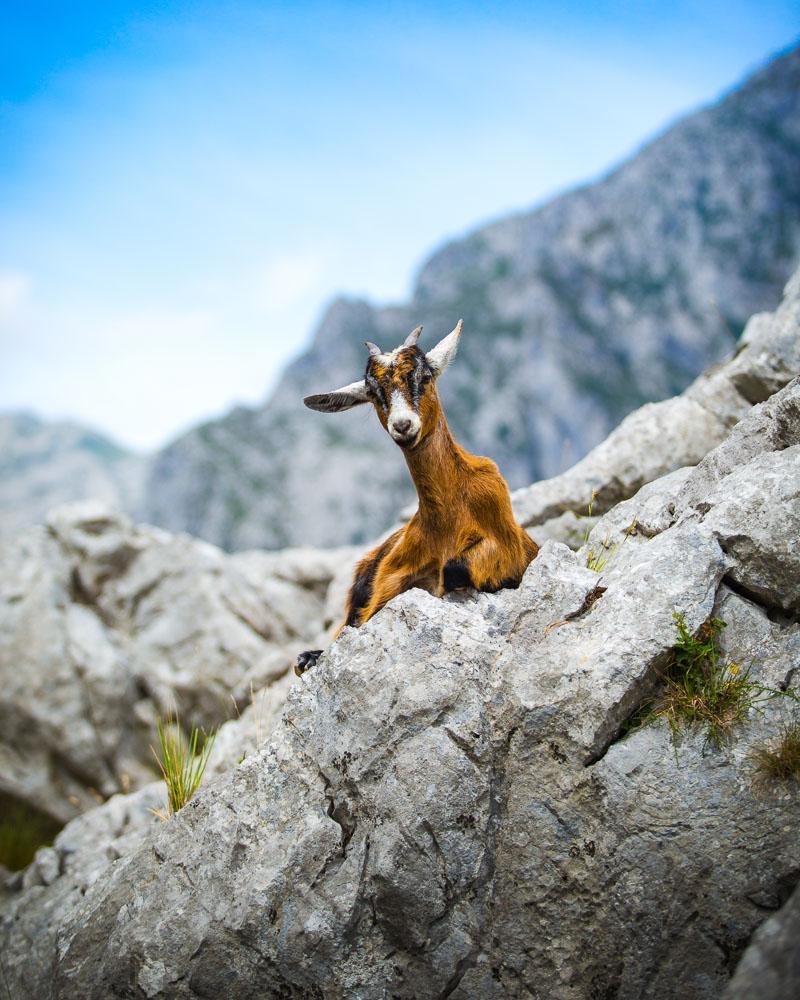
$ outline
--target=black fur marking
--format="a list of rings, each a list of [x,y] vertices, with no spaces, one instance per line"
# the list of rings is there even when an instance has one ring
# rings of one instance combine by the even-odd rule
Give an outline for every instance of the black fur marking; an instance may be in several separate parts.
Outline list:
[[[367,571],[354,579],[349,596],[349,610],[346,622],[347,626],[357,627],[360,612],[367,606],[371,597],[374,578],[377,567],[373,561]]]
[[[308,650],[298,654],[295,665],[295,672],[299,677],[307,670],[316,665],[319,658],[322,654],[323,650]]]
[[[495,593],[503,589],[518,589],[521,579],[509,577],[502,580],[497,586],[485,586],[482,588],[483,592],[491,593]]]
[[[474,584],[471,578],[467,561],[462,558],[449,560],[444,566],[443,577],[444,590],[448,592],[459,589],[474,587]]]
[[[432,379],[432,371],[423,353],[417,349],[417,354],[415,361],[415,367],[409,378],[409,387],[411,392],[414,409],[418,411],[421,394],[423,385]]]
[[[365,383],[368,389],[377,400],[382,409],[388,413],[388,405],[383,388],[377,379],[371,371],[368,363],[365,375]]]
[[[350,591],[348,605],[348,613],[346,621],[347,626],[357,627],[359,623],[359,614],[369,603],[372,596],[374,579],[380,564],[389,549],[395,540],[395,536],[390,536],[379,549],[366,569],[359,575],[355,577]]]

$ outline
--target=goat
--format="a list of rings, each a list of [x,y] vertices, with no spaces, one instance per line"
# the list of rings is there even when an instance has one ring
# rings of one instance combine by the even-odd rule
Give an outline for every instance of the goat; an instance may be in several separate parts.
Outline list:
[[[339,412],[371,401],[381,423],[402,450],[418,495],[419,508],[410,521],[383,541],[357,564],[346,607],[346,616],[333,638],[346,626],[360,627],[395,596],[416,586],[437,595],[468,587],[487,592],[518,587],[525,569],[538,553],[537,545],[514,519],[508,487],[493,460],[468,454],[451,436],[435,383],[456,355],[462,328],[461,319],[453,331],[425,354],[416,346],[423,327],[416,328],[399,347],[387,354],[370,342],[365,378],[334,391],[304,398],[305,406],[322,412]],[[310,650],[298,655],[295,670],[299,675],[315,664],[322,651]]]

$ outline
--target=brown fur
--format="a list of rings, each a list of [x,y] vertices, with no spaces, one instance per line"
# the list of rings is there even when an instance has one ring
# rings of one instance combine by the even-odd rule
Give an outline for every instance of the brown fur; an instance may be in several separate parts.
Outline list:
[[[440,597],[446,591],[446,567],[455,561],[453,578],[469,577],[461,583],[485,592],[518,585],[527,566],[538,553],[538,546],[514,520],[508,488],[494,461],[471,455],[458,445],[450,433],[432,376],[421,388],[417,407],[423,427],[413,447],[402,449],[419,497],[419,509],[408,523],[363,558],[356,567],[345,620],[336,633],[347,624],[361,626],[396,595],[418,586]],[[409,379],[414,371],[418,350],[412,347],[399,350],[391,367],[371,358],[368,370],[380,384],[386,399],[397,389],[411,402]],[[377,400],[373,400],[380,421],[387,428],[387,413]]]

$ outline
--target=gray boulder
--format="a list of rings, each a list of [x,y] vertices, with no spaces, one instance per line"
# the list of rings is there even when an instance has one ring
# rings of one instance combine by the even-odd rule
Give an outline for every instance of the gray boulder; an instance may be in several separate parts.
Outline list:
[[[10,988],[24,995],[65,998],[159,997],[482,998],[718,998],[764,913],[779,906],[800,867],[800,800],[792,790],[753,794],[747,748],[771,735],[785,711],[782,698],[765,699],[721,750],[707,744],[701,731],[688,733],[677,748],[663,723],[626,732],[628,722],[657,689],[675,637],[672,614],[680,610],[693,630],[712,614],[726,618],[726,655],[752,661],[752,676],[764,685],[790,684],[800,648],[800,629],[787,614],[796,597],[776,568],[787,555],[779,524],[792,531],[800,516],[800,448],[775,426],[800,397],[797,381],[749,413],[703,467],[672,473],[599,520],[589,541],[623,535],[600,574],[586,567],[586,554],[547,541],[517,590],[438,599],[418,590],[402,594],[359,630],[349,629],[291,690],[272,738],[222,771],[171,821],[147,826],[79,892],[70,874],[45,855],[39,870],[5,905],[0,942]],[[745,446],[755,425],[763,428],[761,453],[749,454]],[[641,529],[622,534],[640,502]],[[760,491],[761,504],[735,503]]]
[[[256,553],[230,557],[206,543],[133,524],[101,503],[86,502],[55,509],[45,528],[33,529],[0,551],[0,791],[62,822],[116,792],[138,787],[155,777],[151,751],[156,717],[177,708],[184,723],[210,727],[237,715],[257,693],[285,675],[300,649],[325,643],[323,618],[328,582],[350,555],[345,552],[316,553],[293,550],[266,558]]]

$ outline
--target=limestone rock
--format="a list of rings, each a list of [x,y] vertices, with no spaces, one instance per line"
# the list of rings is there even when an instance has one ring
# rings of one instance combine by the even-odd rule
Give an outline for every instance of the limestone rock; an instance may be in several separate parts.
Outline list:
[[[643,530],[628,533],[598,574],[586,566],[586,554],[548,540],[516,591],[437,598],[416,589],[402,594],[360,629],[346,629],[313,670],[294,683],[271,739],[233,763],[239,747],[232,738],[225,764],[187,807],[168,823],[151,823],[104,863],[82,895],[48,853],[5,907],[0,940],[10,987],[64,1000],[123,997],[290,996],[367,1000],[384,996],[468,1000],[538,996],[564,1000],[614,996],[622,1000],[719,997],[766,910],[779,906],[800,867],[800,798],[791,788],[765,796],[752,792],[747,748],[772,734],[786,707],[778,697],[763,701],[725,747],[715,750],[697,730],[675,745],[665,724],[625,731],[628,719],[656,692],[675,637],[672,614],[680,610],[692,630],[713,614],[727,618],[726,655],[751,658],[751,676],[764,685],[793,684],[800,630],[789,614],[788,581],[773,570],[787,552],[778,524],[795,524],[800,492],[798,448],[784,446],[779,424],[798,388],[795,382],[741,420],[738,441],[762,426],[763,448],[728,470],[723,448],[703,468],[674,471],[598,521],[589,540],[619,535],[638,504]],[[770,517],[765,530],[748,498],[759,495]]]
[[[567,472],[513,493],[512,498],[517,518],[536,536],[536,527],[569,511],[584,514],[594,491],[596,513],[602,513],[636,493],[642,486],[677,469],[696,465],[731,433],[731,428],[749,412],[753,404],[764,402],[800,373],[800,269],[787,284],[783,301],[774,314],[757,314],[748,323],[736,353],[724,363],[702,374],[680,397],[644,406],[627,417],[603,442]],[[768,421],[770,432],[795,441],[800,421],[794,404],[774,403],[789,408],[777,421]],[[759,450],[763,428],[750,424],[750,450]],[[745,432],[734,431],[736,441]]]
[[[245,554],[232,558],[206,543],[133,524],[100,502],[85,502],[56,509],[45,528],[34,529],[0,551],[0,712],[4,722],[0,736],[0,789],[63,822],[107,795],[153,780],[154,762],[149,748],[154,739],[154,720],[177,707],[184,722],[210,727],[238,714],[256,693],[285,675],[299,650],[326,641],[322,621],[327,584],[342,555],[289,553],[265,561]]]

